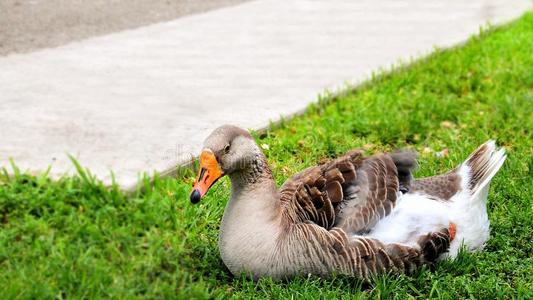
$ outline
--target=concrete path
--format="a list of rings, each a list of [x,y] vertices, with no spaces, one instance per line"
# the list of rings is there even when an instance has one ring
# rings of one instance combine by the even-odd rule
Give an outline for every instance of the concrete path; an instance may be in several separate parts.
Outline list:
[[[139,172],[166,171],[197,154],[202,141],[211,130],[226,122],[249,128],[260,128],[283,115],[289,115],[302,109],[324,90],[364,80],[372,71],[398,61],[428,53],[435,46],[446,47],[464,40],[488,22],[497,24],[519,16],[530,7],[530,1],[514,0],[428,0],[296,1],[255,1],[133,30],[120,32],[37,52],[0,57],[0,165],[7,166],[11,156],[20,168],[34,171],[46,169],[51,163],[53,175],[73,172],[73,168],[65,153],[70,153],[99,177],[109,183],[111,169],[115,172],[118,182],[125,187],[135,184]]]
[[[86,38],[144,26],[158,22],[172,20],[182,16],[211,10],[244,2],[249,0],[103,0],[0,0],[0,55],[33,51],[37,49],[54,47]]]

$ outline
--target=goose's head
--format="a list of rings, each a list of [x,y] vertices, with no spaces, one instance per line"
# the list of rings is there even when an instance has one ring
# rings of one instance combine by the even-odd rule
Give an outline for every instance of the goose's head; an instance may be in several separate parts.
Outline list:
[[[235,126],[229,125],[224,125],[214,130],[204,141],[204,146],[199,158],[200,169],[190,196],[191,203],[198,203],[202,197],[206,194],[210,187],[220,178],[225,175],[229,175],[249,168],[261,153],[259,148],[252,137],[247,131]]]

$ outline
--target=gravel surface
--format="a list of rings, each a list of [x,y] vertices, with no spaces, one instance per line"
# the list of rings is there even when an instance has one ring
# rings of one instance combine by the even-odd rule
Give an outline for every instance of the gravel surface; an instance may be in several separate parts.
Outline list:
[[[0,55],[29,52],[38,49],[58,46],[73,41],[159,22],[174,19],[181,16],[192,14],[241,3],[248,0],[0,0]]]

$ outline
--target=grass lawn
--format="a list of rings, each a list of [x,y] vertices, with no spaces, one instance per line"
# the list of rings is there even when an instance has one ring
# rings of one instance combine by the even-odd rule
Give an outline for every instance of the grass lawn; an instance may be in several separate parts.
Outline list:
[[[295,172],[353,148],[365,148],[369,154],[401,147],[417,149],[421,167],[415,176],[426,176],[447,171],[463,161],[478,145],[492,137],[508,149],[508,159],[493,181],[487,204],[493,232],[484,252],[472,254],[462,253],[456,261],[443,261],[431,269],[426,268],[411,276],[379,276],[367,283],[341,276],[326,280],[315,277],[301,277],[283,284],[266,279],[255,282],[242,277],[232,277],[220,259],[217,245],[218,227],[229,193],[229,179],[221,180],[196,207],[188,201],[193,174],[186,174],[178,179],[155,179],[153,187],[145,179],[145,191],[127,195],[116,187],[106,188],[82,170],[79,176],[52,181],[44,175],[35,177],[18,172],[10,178],[5,170],[0,176],[0,298],[190,298],[260,297],[271,299],[291,297],[312,299],[371,298],[533,298],[533,80],[533,13],[529,13],[517,21],[504,27],[484,31],[459,48],[439,51],[427,58],[373,79],[359,88],[309,107],[305,115],[283,123],[257,138],[258,143],[269,145],[266,153],[279,184]],[[436,153],[448,148],[449,157],[439,157]]]

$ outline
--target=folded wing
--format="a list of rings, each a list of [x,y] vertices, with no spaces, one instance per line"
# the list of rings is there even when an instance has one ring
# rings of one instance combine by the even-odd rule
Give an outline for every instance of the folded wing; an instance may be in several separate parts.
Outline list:
[[[361,150],[354,150],[339,158],[323,165],[309,168],[288,179],[281,189],[281,199],[284,211],[289,220],[295,222],[311,222],[329,230],[333,227],[340,227],[348,233],[355,234],[363,232],[371,228],[382,218],[390,213],[394,206],[399,192],[401,182],[403,187],[408,189],[410,174],[406,174],[404,165],[407,165],[408,173],[415,164],[414,155],[411,163],[406,162],[405,154],[383,154],[364,158]],[[399,179],[397,163],[402,177]]]

